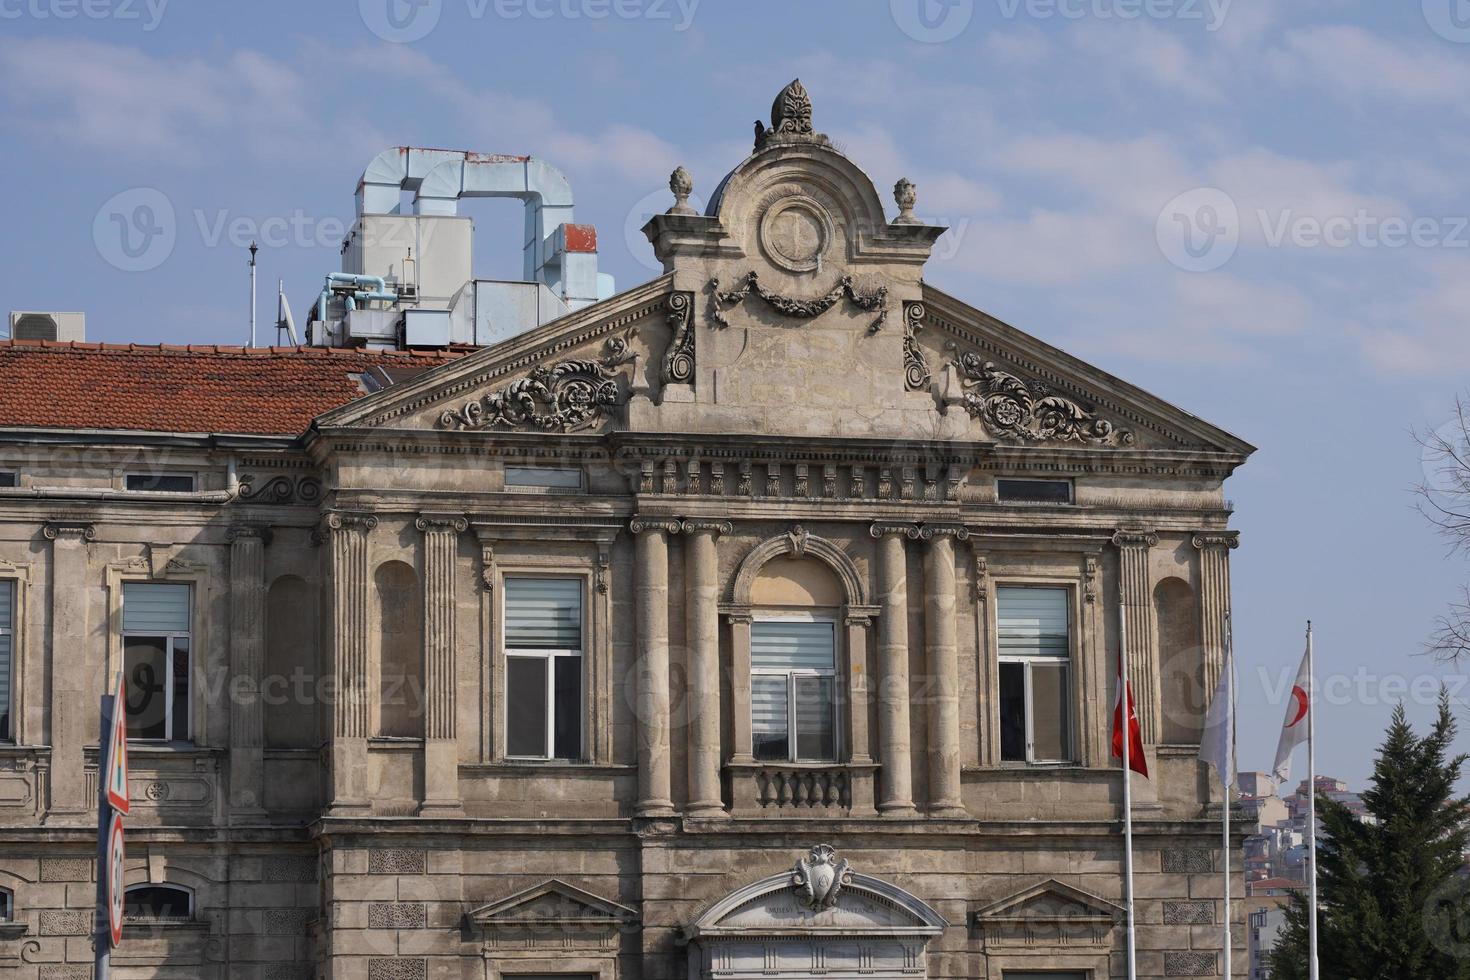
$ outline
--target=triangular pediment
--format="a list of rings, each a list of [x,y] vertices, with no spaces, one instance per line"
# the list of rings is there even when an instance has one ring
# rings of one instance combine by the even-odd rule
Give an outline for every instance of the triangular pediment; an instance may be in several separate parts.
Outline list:
[[[977,924],[1019,921],[1046,922],[1075,922],[1098,921],[1111,923],[1119,920],[1126,912],[1122,907],[1074,886],[1050,878],[978,910],[973,914]]]
[[[518,929],[554,926],[571,929],[592,930],[615,927],[638,918],[636,911],[556,879],[552,879],[470,912],[467,917],[472,926],[482,929]]]

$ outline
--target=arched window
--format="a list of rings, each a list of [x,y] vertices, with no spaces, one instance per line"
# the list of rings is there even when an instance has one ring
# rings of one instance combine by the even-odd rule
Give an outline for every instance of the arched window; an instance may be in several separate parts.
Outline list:
[[[315,748],[319,743],[315,709],[317,684],[320,678],[318,647],[319,632],[316,595],[304,580],[295,576],[282,576],[271,585],[267,597],[265,668],[262,683],[265,741],[269,748]]]
[[[194,894],[182,886],[149,884],[130,887],[126,890],[124,898],[124,916],[126,921],[171,922],[191,921],[194,913]]]
[[[837,619],[845,600],[840,582],[826,566],[809,558],[779,557],[765,564],[751,587],[751,602],[754,612],[751,629],[751,715],[752,753],[757,760],[780,762],[832,762],[839,758]]]
[[[1200,641],[1199,622],[1194,592],[1186,581],[1170,577],[1159,582],[1154,591],[1156,648],[1159,652],[1163,741],[1167,744],[1199,744],[1203,715],[1212,692],[1204,687],[1204,652]]]
[[[379,735],[397,737],[422,737],[424,730],[424,711],[423,600],[418,578],[413,568],[403,562],[389,561],[380,566],[375,575],[378,603]]]

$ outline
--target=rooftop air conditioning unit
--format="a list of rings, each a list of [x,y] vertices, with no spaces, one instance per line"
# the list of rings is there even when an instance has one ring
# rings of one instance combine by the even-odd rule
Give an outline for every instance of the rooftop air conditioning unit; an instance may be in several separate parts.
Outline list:
[[[85,314],[78,312],[54,312],[12,311],[9,318],[10,338],[17,340],[63,341],[85,341]]]

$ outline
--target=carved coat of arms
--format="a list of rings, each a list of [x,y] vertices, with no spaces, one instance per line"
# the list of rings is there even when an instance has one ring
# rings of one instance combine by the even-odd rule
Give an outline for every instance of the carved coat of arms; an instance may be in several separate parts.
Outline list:
[[[797,861],[792,873],[792,885],[796,889],[799,903],[813,911],[824,911],[835,907],[843,888],[852,882],[849,863],[845,858],[838,862],[835,858],[835,850],[831,845],[821,844],[812,848],[808,857]]]

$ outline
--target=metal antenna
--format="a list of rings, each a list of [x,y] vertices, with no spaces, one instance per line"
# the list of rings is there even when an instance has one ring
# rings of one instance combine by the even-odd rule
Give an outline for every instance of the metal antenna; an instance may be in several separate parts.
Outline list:
[[[257,262],[258,245],[253,240],[249,247],[250,257],[250,341],[249,346],[253,348],[256,344],[257,309],[256,288]]]

